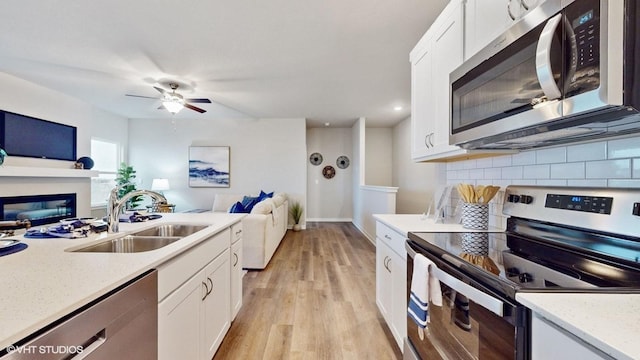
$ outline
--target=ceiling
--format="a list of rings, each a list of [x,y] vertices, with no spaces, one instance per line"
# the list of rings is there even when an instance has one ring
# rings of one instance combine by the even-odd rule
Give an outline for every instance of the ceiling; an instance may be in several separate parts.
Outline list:
[[[323,126],[326,121],[337,127],[351,126],[360,116],[366,118],[367,126],[391,126],[410,115],[410,75],[409,52],[449,0],[323,0],[319,1],[301,0],[195,0],[187,1],[147,0],[76,1],[70,0],[2,0],[0,4],[0,71],[73,96],[101,108],[128,118],[167,118],[172,116],[167,110],[158,110],[159,100],[124,96],[128,94],[155,97],[160,95],[152,86],[168,87],[169,81],[180,84],[179,92],[186,97],[210,98],[213,104],[195,104],[208,111],[202,114],[186,109],[176,114],[176,118],[216,119],[221,118],[307,118],[307,127]],[[394,110],[394,106],[403,106],[401,111]]]

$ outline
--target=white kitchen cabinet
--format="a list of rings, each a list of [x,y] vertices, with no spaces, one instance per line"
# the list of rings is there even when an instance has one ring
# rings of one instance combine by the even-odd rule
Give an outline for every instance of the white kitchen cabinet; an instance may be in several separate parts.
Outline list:
[[[532,343],[531,350],[531,360],[562,359],[600,360],[613,358],[573,335],[554,324],[543,318],[538,313],[533,313],[532,318],[531,339]]]
[[[404,248],[406,238],[379,221],[376,225],[376,303],[400,349],[403,349],[403,341],[406,336],[407,321],[406,276],[407,267],[406,260],[406,252]]]
[[[158,267],[158,359],[211,359],[228,331],[231,321],[231,280],[231,230],[227,228],[179,256]]]
[[[233,321],[237,315],[242,305],[242,299],[243,295],[242,286],[243,271],[242,266],[243,254],[242,223],[240,222],[232,227],[231,232],[232,238],[232,242],[230,255],[231,273],[231,320]]]
[[[514,23],[532,9],[539,5],[544,0],[467,0],[465,7],[465,59],[469,58],[475,54],[503,33]]]

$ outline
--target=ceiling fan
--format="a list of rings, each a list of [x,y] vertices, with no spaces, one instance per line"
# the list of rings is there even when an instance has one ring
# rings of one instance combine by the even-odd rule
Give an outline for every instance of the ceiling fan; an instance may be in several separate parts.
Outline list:
[[[162,104],[158,109],[164,108],[173,114],[178,113],[183,107],[202,113],[207,112],[204,109],[191,105],[191,103],[211,103],[210,99],[202,98],[189,98],[185,99],[182,95],[176,92],[180,85],[176,83],[169,83],[169,87],[173,90],[170,92],[156,86],[153,88],[161,93]],[[146,98],[157,99],[157,98],[145,96],[126,94],[126,96]]]

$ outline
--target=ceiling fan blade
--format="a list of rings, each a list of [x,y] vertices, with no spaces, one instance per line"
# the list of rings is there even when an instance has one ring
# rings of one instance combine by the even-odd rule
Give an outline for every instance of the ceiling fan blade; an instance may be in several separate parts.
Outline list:
[[[154,99],[158,99],[157,97],[153,97],[137,95],[129,94],[125,94],[125,96],[134,97],[145,98]]]
[[[164,89],[154,86],[153,85],[154,89],[155,89],[160,92],[160,93],[164,95],[166,91]]]
[[[202,113],[206,112],[206,110],[196,107],[187,103],[185,103],[184,106],[186,108],[188,108],[192,110],[196,111],[200,113]]]
[[[190,99],[185,99],[186,102],[193,103],[211,103],[211,100],[204,98],[188,98]]]

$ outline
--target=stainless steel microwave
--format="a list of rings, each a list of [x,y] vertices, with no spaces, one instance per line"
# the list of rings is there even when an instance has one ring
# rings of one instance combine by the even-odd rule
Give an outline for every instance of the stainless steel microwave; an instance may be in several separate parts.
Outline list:
[[[640,132],[640,10],[635,0],[547,0],[513,25],[510,29],[468,60],[450,75],[451,106],[450,119],[450,143],[469,149],[524,149]]]

